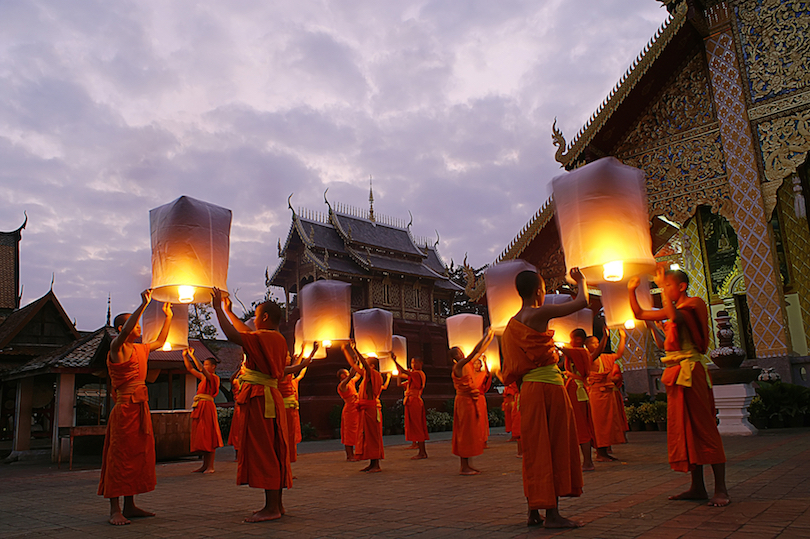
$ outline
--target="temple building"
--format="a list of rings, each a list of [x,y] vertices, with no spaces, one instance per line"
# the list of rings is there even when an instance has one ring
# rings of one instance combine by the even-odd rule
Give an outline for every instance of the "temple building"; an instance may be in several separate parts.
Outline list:
[[[746,365],[773,368],[787,381],[808,385],[808,331],[810,327],[810,232],[807,219],[808,155],[810,148],[810,6],[798,2],[762,0],[677,0],[665,2],[671,16],[570,143],[555,125],[551,128],[556,160],[568,171],[607,155],[645,171],[654,255],[659,260],[679,265],[691,277],[690,294],[702,297],[710,306],[712,320],[723,309],[731,315],[736,345],[747,351]],[[564,261],[554,217],[554,201],[546,202],[494,262],[522,258],[537,265],[552,289],[563,285]],[[660,353],[645,329],[631,330],[624,363],[628,392],[660,392]],[[469,280],[466,292],[473,298],[483,297],[483,281]]]
[[[438,242],[414,237],[411,232],[411,224],[374,213],[373,194],[370,190],[368,211],[331,203],[324,197],[327,213],[305,210],[296,211],[290,206],[292,223],[285,242],[278,244],[279,266],[266,280],[267,286],[283,289],[286,307],[286,319],[280,328],[291,347],[294,340],[294,326],[300,315],[297,300],[298,290],[307,284],[320,279],[334,279],[351,283],[351,311],[374,308],[392,311],[394,318],[393,334],[406,337],[409,357],[422,357],[428,380],[424,398],[438,408],[453,395],[444,319],[451,314],[454,296],[463,292],[463,288],[450,280],[448,270],[437,249]],[[330,352],[328,359],[312,366],[305,382],[301,384],[301,413],[303,422],[312,422],[319,432],[328,427],[325,422],[327,413],[319,413],[341,402],[335,391],[336,384],[335,371],[346,366],[342,354]],[[401,397],[401,391],[384,393],[389,400]]]

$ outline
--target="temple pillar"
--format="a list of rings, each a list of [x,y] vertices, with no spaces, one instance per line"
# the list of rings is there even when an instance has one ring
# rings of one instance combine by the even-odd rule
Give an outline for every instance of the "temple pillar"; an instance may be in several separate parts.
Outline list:
[[[757,157],[750,126],[747,118],[744,89],[730,23],[731,12],[725,1],[712,7],[710,35],[705,38],[706,51],[727,171],[737,234],[755,347],[759,358],[786,356],[790,350],[781,280],[774,259],[772,235],[765,210],[757,166]]]
[[[66,447],[60,448],[59,428],[62,427],[71,427],[75,425],[75,404],[76,400],[75,381],[75,374],[59,373],[57,379],[54,412],[55,412],[54,427],[52,430],[52,446],[51,457],[53,461],[57,460],[60,449],[62,454],[63,459],[69,458],[69,448],[68,444],[61,444]]]
[[[33,387],[34,377],[28,377],[17,380],[16,402],[14,420],[13,447],[14,452],[26,451],[30,450],[32,409]]]

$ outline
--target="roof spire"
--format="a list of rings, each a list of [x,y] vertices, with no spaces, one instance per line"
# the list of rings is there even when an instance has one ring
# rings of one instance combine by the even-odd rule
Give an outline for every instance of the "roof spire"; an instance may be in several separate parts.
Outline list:
[[[369,202],[370,206],[369,213],[369,219],[371,222],[375,222],[375,219],[373,205],[374,200],[373,196],[372,177],[370,174],[369,181],[370,188],[369,191]]]
[[[111,327],[111,309],[110,294],[108,291],[108,307],[107,312],[106,325],[107,327]]]

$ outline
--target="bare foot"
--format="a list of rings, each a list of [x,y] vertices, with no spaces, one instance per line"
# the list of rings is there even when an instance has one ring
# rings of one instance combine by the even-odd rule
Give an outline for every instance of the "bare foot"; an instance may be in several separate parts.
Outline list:
[[[708,494],[705,489],[701,490],[693,490],[691,489],[676,495],[671,496],[667,499],[672,500],[703,500],[708,498]]]
[[[370,464],[364,468],[361,469],[360,472],[367,472],[371,470],[372,466]]]
[[[417,442],[412,442],[412,444],[406,449],[417,449],[418,447]]]
[[[360,459],[356,457],[348,457],[347,460],[349,462],[358,462],[362,459]]]
[[[372,467],[365,471],[368,473],[378,473],[382,471],[380,467],[378,465],[377,467]]]
[[[417,460],[424,459],[428,458],[427,454],[418,454],[416,455],[411,457],[411,460]]]
[[[479,475],[481,472],[477,470],[471,468],[467,470],[462,470],[460,471],[460,475],[469,476],[475,475]]]
[[[212,468],[206,470],[202,473],[207,474],[211,474],[215,473],[215,470]]]
[[[201,466],[201,467],[192,471],[191,473],[201,473],[205,472],[206,469],[205,466]]]
[[[595,468],[593,464],[592,463],[588,466],[589,465],[583,465],[582,467],[582,471],[585,472],[595,471]]]
[[[569,519],[563,517],[559,515],[555,518],[551,518],[547,515],[545,520],[543,524],[544,528],[554,529],[559,528],[578,528],[583,526],[582,522]]]
[[[112,525],[118,526],[127,525],[132,522],[126,518],[119,512],[114,512],[116,513],[111,513],[110,517],[109,522]]]
[[[254,513],[249,517],[248,517],[243,521],[249,523],[254,523],[274,520],[278,519],[282,517],[281,513],[277,511],[271,511],[266,508],[261,510]]]
[[[125,506],[122,513],[124,517],[131,518],[138,518],[151,517],[155,516],[155,513],[143,510],[134,505],[128,507]]]
[[[544,524],[544,518],[539,514],[539,510],[529,510],[528,515],[527,526],[539,526]]]
[[[594,461],[599,462],[609,462],[618,461],[619,459],[609,455],[598,455],[594,457]]]
[[[714,496],[709,500],[708,505],[715,507],[723,507],[727,506],[730,502],[730,498],[728,493],[720,492],[715,492]]]

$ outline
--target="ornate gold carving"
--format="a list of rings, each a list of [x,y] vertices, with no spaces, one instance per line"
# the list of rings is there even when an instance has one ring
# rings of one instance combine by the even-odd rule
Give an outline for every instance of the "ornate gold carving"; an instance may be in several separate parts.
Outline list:
[[[793,94],[781,99],[764,104],[755,107],[749,108],[747,113],[750,120],[756,120],[788,111],[795,108],[810,104],[810,90],[799,94]]]
[[[781,180],[797,170],[800,165],[805,161],[807,152],[810,151],[810,109],[789,116],[785,116],[761,123],[757,127],[765,169],[765,176],[769,181]]]
[[[740,257],[738,256],[734,264],[732,271],[726,277],[718,290],[718,296],[723,299],[730,298],[736,293],[744,293],[744,278],[742,274],[741,261]],[[742,279],[742,292],[740,292],[738,280]]]
[[[762,192],[765,209],[765,216],[770,218],[777,203],[777,189],[782,185],[782,180],[770,181],[763,182],[760,186]]]
[[[744,0],[739,2],[737,8],[740,39],[746,65],[751,96],[754,102],[791,92],[810,85],[810,8],[807,3],[794,0]]]

